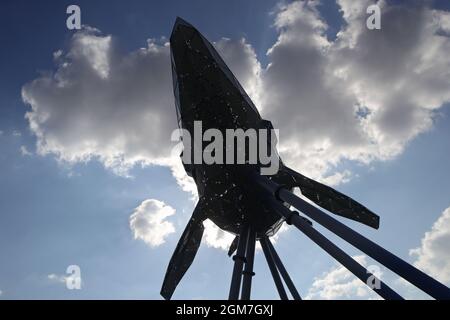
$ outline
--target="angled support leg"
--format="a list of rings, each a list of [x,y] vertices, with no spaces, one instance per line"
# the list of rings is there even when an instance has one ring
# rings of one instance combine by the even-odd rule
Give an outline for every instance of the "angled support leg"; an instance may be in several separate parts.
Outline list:
[[[261,245],[270,270],[276,286],[278,292],[280,296],[281,300],[288,300],[288,297],[285,290],[281,279],[276,266],[267,242],[268,242],[268,238],[264,235],[260,240]]]
[[[267,239],[267,244],[277,267],[292,296],[295,300],[302,300],[300,295],[297,290],[289,275],[282,262],[273,245],[270,240],[271,239]]]
[[[371,286],[369,287],[386,300],[403,300],[403,298],[387,285],[370,272],[350,256],[317,231],[305,221],[298,216],[294,216],[292,223],[307,236],[338,261],[346,268],[363,282],[368,285],[375,281],[380,286]]]
[[[417,287],[436,299],[441,300],[450,300],[450,289],[444,285],[413,266],[362,235],[358,233],[319,209],[305,201],[276,183],[265,177],[253,175],[260,186],[280,204],[280,201],[288,203],[338,236],[377,261]],[[288,220],[290,217],[290,212],[279,208],[278,212]],[[294,219],[299,223],[299,219]],[[317,232],[314,228],[313,231]]]
[[[281,189],[279,194],[280,198],[293,206],[303,213],[360,250],[397,274],[433,297],[440,300],[450,300],[450,289],[439,282],[393,254],[330,216],[284,189]]]
[[[239,237],[238,246],[236,255],[233,257],[234,263],[232,278],[229,295],[229,300],[239,300],[239,294],[241,285],[242,275],[243,266],[245,261],[245,254],[248,240],[249,226],[247,225],[243,225]]]
[[[243,282],[242,287],[241,300],[250,300],[251,291],[252,277],[256,274],[253,272],[256,238],[256,234],[253,228],[249,227],[246,254],[246,261],[243,274]]]
[[[304,219],[295,212],[293,212],[286,207],[280,202],[273,200],[272,204],[275,211],[296,227],[315,243],[339,262],[352,273],[367,285],[373,282],[379,285],[369,287],[386,300],[403,300],[403,298],[389,287],[350,256],[315,229]]]

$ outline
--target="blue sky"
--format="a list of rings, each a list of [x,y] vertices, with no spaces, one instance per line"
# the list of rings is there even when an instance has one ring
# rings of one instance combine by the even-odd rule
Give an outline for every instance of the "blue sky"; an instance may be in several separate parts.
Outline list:
[[[48,98],[48,102],[62,109],[39,105],[35,111],[60,112],[59,123],[38,122],[43,136],[39,137],[25,113],[31,111],[30,103],[24,102],[21,92],[28,83],[60,70],[62,64],[54,61],[53,54],[62,48],[64,55],[74,48],[74,32],[65,28],[66,8],[73,1],[3,1],[0,5],[0,37],[4,44],[0,54],[0,258],[0,299],[73,299],[88,298],[160,299],[159,292],[168,261],[194,205],[191,194],[180,187],[168,166],[157,165],[154,150],[143,152],[135,145],[119,149],[129,177],[108,162],[108,141],[102,136],[90,156],[78,151],[80,141],[96,139],[96,131],[89,129],[89,135],[77,135],[77,116],[85,119],[76,106],[70,110]],[[317,178],[326,178],[341,172],[345,178],[338,181],[336,188],[358,200],[381,216],[381,226],[377,231],[340,219],[411,263],[415,263],[445,282],[449,273],[450,260],[440,261],[441,269],[432,265],[434,255],[422,250],[422,260],[409,254],[410,249],[421,247],[424,236],[450,205],[450,172],[447,165],[450,154],[450,113],[448,75],[435,76],[433,71],[418,82],[407,73],[399,83],[406,84],[407,100],[421,112],[426,109],[429,120],[422,124],[422,117],[412,117],[412,123],[386,121],[369,123],[370,128],[388,132],[376,143],[377,151],[367,148],[371,143],[358,140],[349,145],[341,141],[329,127],[344,128],[354,120],[316,117],[316,113],[289,105],[290,98],[278,102],[259,96],[255,100],[273,104],[263,107],[263,115],[274,115],[276,123],[291,128],[285,135],[288,141],[315,133],[331,144],[324,155],[324,162],[317,162],[287,153],[288,164]],[[83,24],[100,30],[98,37],[113,35],[115,55],[124,56],[145,46],[147,39],[156,38],[158,52],[165,52],[162,37],[168,37],[177,15],[193,23],[210,41],[216,41],[233,68],[240,55],[226,56],[228,45],[247,54],[250,48],[263,74],[262,81],[283,100],[282,88],[274,72],[283,59],[278,60],[283,44],[279,35],[302,35],[310,27],[292,23],[279,13],[300,14],[294,4],[271,1],[167,1],[159,3],[144,1],[76,1],[81,8]],[[314,277],[324,278],[338,268],[334,261],[298,232],[291,230],[280,234],[276,246],[302,296],[309,295],[314,298],[367,298],[371,295],[359,295],[350,287],[339,295],[326,295],[324,288],[314,289]],[[222,250],[204,242],[193,265],[175,293],[174,298],[222,299],[227,296],[233,261]],[[166,235],[162,244],[150,247],[143,239],[135,239],[129,223],[130,215],[145,199],[156,199],[175,209],[176,213],[168,219],[176,231]],[[328,28],[319,32],[333,45],[339,32],[354,20],[344,21],[339,5],[330,0],[322,4],[300,6],[306,17],[321,18]],[[274,299],[278,296],[260,251],[255,262],[254,298]],[[64,284],[48,276],[64,277],[67,266],[74,264],[81,267],[83,285],[81,290],[67,290]],[[356,100],[365,102],[375,116],[390,111],[377,105],[398,100],[385,89],[376,88],[384,98],[379,100],[369,94]],[[353,60],[343,61],[343,55],[336,53],[333,58],[347,68],[360,85],[371,83],[371,76],[363,76],[356,52]],[[287,107],[283,111],[287,118],[301,113],[317,122],[317,127],[292,127],[290,120],[277,115],[276,105]],[[383,271],[383,277],[407,296],[423,297],[402,284],[389,271]],[[445,17],[450,7],[445,1],[434,1],[424,9],[438,8]],[[239,69],[237,75],[251,91],[253,79]],[[319,97],[300,96],[299,100],[309,101],[318,108],[323,107]],[[39,92],[44,88],[37,86],[27,91],[40,105]],[[435,58],[443,64],[427,66],[432,71],[450,66],[448,60]],[[406,9],[404,1],[384,3],[384,11],[394,15],[389,8],[397,3]],[[360,255],[358,251],[336,239],[351,255]],[[343,100],[342,105],[354,98],[353,94],[342,93]],[[418,43],[410,45],[418,52],[429,52]],[[298,58],[310,63],[301,46]],[[450,232],[450,228],[438,230],[445,240]],[[386,76],[378,65],[373,77]],[[232,44],[244,37],[247,47]],[[429,106],[421,100],[431,101],[429,94],[438,99]],[[309,80],[299,74],[297,82],[306,84]],[[39,139],[51,143],[40,150]],[[87,102],[83,109],[98,107]],[[102,128],[105,124],[96,121],[95,128]],[[334,279],[350,284],[352,279]],[[450,28],[442,18],[442,29]],[[304,149],[309,150],[308,142],[301,142]],[[397,51],[403,54],[401,40]],[[175,117],[174,107],[167,115]],[[273,25],[278,16],[281,26]],[[64,114],[71,114],[73,118],[65,119]],[[271,47],[273,55],[266,54]]]

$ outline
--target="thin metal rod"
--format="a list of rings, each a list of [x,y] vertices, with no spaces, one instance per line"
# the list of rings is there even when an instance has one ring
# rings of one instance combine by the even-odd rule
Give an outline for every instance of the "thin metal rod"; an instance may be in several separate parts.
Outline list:
[[[274,210],[279,214],[285,218],[325,251],[329,254],[362,281],[383,298],[387,300],[403,300],[403,298],[388,286],[342,250],[333,243],[310,225],[305,219],[294,213],[286,207],[280,202],[272,199],[271,203]],[[378,285],[372,285],[373,283]]]
[[[238,246],[236,255],[233,257],[234,265],[231,283],[229,295],[229,300],[239,300],[239,295],[240,290],[242,275],[242,271],[245,260],[245,254],[248,238],[248,233],[249,229],[248,225],[243,225],[239,237]]]
[[[256,233],[253,228],[249,227],[248,238],[246,252],[246,261],[243,274],[243,279],[241,296],[241,300],[250,300],[252,279],[255,274],[254,274],[253,270],[256,239]]]
[[[280,296],[281,300],[288,300],[288,297],[285,290],[276,266],[267,243],[268,240],[266,236],[262,236],[260,240],[261,245],[268,264],[278,292]]]
[[[296,227],[328,253],[338,261],[345,267],[374,291],[386,300],[403,300],[403,298],[387,285],[370,272],[350,256],[317,231],[299,216],[292,217],[292,222]],[[373,286],[373,284],[378,282],[379,286]]]
[[[450,289],[444,285],[382,247],[358,233],[332,217],[288,191],[284,189],[280,189],[278,193],[281,200],[287,202],[306,215],[337,235],[391,270],[436,299],[445,300],[450,300]]]
[[[259,186],[278,200],[288,203],[309,217],[354,246],[417,287],[436,299],[443,300],[450,300],[450,289],[441,283],[375,243],[345,225],[282,187],[268,178],[251,172],[250,178],[258,182]]]
[[[268,240],[267,238],[267,244],[277,267],[292,296],[295,300],[302,300],[300,295],[297,290],[288,273],[283,264],[272,243],[269,238]]]

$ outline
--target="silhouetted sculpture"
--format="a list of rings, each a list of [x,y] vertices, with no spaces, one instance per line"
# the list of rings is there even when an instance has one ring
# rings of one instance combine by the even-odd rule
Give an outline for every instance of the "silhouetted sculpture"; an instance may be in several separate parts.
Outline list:
[[[379,283],[371,289],[386,299],[403,299],[399,295],[316,230],[308,218],[314,220],[434,297],[440,299],[450,299],[450,292],[448,288],[354,231],[291,192],[295,186],[299,188],[303,196],[332,213],[378,229],[379,217],[354,200],[331,188],[306,177],[286,167],[277,155],[279,171],[275,175],[264,176],[259,173],[264,164],[259,162],[252,164],[196,164],[191,157],[183,163],[187,174],[194,179],[198,190],[199,200],[170,261],[161,291],[163,298],[170,299],[176,287],[191,264],[200,245],[204,229],[202,222],[208,218],[222,229],[237,235],[230,248],[229,256],[236,251],[232,281],[229,295],[229,299],[238,299],[242,284],[241,299],[250,299],[255,243],[259,239],[281,299],[288,298],[281,279],[283,279],[294,299],[301,298],[268,237],[276,233],[283,222],[294,225],[364,282]],[[202,133],[209,129],[219,129],[225,137],[227,129],[273,129],[271,122],[262,119],[253,103],[232,73],[211,44],[192,25],[177,17],[170,40],[174,92],[179,125],[194,135],[194,121],[202,121]],[[271,136],[264,142],[272,153],[278,155]],[[189,143],[192,155],[198,147],[202,152],[206,146]],[[306,216],[289,210],[292,205]],[[230,145],[224,145],[224,152],[230,152]],[[249,151],[233,149],[234,153]]]

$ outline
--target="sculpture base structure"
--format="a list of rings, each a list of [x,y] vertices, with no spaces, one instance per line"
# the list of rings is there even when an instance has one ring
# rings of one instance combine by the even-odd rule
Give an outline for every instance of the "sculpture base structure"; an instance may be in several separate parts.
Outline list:
[[[266,177],[254,174],[251,179],[256,182],[256,187],[268,197],[262,197],[262,201],[267,201],[274,211],[285,219],[286,223],[294,226],[334,258],[381,297],[387,300],[403,300],[403,297],[396,292],[314,228],[311,221],[297,212],[289,209],[285,204],[289,204],[311,219],[318,223],[397,274],[404,279],[434,298],[440,300],[450,300],[450,289],[441,283],[385,249],[340,222],[321,210]],[[249,300],[253,272],[254,250],[257,237],[249,225],[243,225],[239,238],[237,250],[234,260],[234,267],[229,296],[229,300]],[[294,300],[302,299],[271,242],[267,236],[262,235],[258,237],[281,300],[289,300],[285,288],[285,284]],[[239,297],[239,292],[242,281],[242,291]]]
[[[255,135],[252,143],[245,144],[247,132],[272,132],[274,128],[270,121],[262,118],[252,101],[212,44],[193,26],[181,18],[176,18],[170,40],[172,75],[176,112],[179,126],[182,131],[183,151],[181,158],[187,175],[192,177],[197,187],[199,200],[170,260],[161,289],[161,296],[170,300],[176,288],[192,263],[201,244],[204,231],[203,221],[208,219],[221,229],[236,235],[229,251],[230,256],[236,251],[229,295],[229,299],[250,300],[256,240],[260,242],[281,299],[288,299],[287,287],[292,299],[302,299],[268,237],[276,233],[284,222],[293,225],[382,297],[386,299],[402,299],[402,297],[314,228],[310,219],[315,221],[362,251],[436,299],[450,299],[450,289],[332,217],[328,213],[358,222],[375,229],[379,229],[380,217],[362,204],[341,192],[292,170],[283,163],[276,148],[277,140],[274,135]],[[225,138],[230,130],[235,133],[242,132],[241,146],[218,143],[219,147],[210,149],[209,142],[213,138],[203,139],[206,132],[215,132]],[[255,160],[250,151],[267,150],[261,154],[270,154],[270,167],[279,168],[269,177],[260,175],[267,166],[267,161]],[[222,162],[196,161],[196,155],[213,154],[230,155],[230,161],[237,157],[242,160]],[[299,188],[303,196],[317,207],[290,192],[295,188]],[[290,210],[287,206],[293,206],[303,214]],[[199,133],[202,138],[196,142]]]

